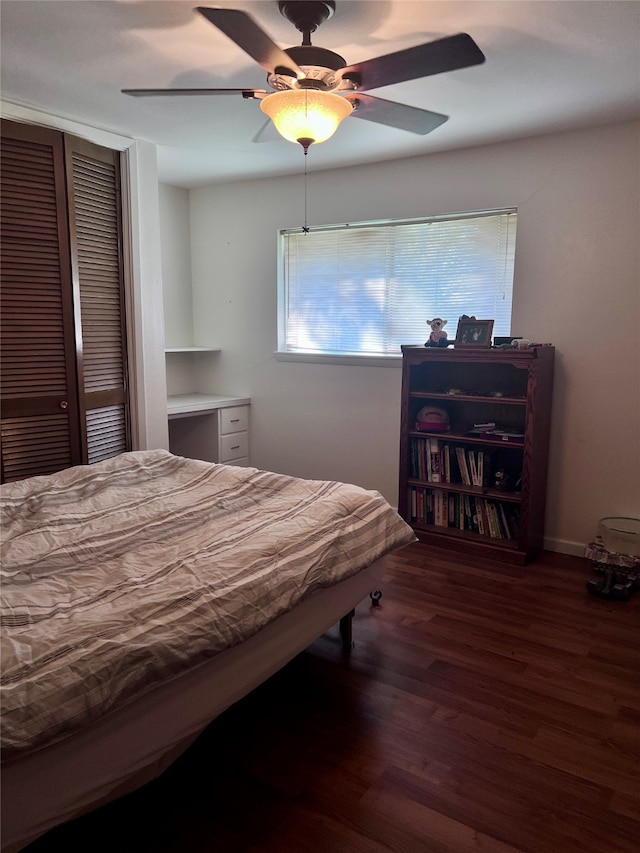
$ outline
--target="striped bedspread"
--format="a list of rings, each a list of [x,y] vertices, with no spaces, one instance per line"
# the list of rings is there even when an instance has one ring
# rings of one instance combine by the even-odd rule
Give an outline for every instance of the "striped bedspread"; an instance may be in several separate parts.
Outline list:
[[[238,644],[318,589],[347,578],[386,553],[415,539],[413,532],[378,493],[338,482],[304,480],[249,468],[240,468],[185,459],[161,450],[127,453],[107,461],[2,486],[2,674],[1,681],[3,758],[62,737],[231,646]]]

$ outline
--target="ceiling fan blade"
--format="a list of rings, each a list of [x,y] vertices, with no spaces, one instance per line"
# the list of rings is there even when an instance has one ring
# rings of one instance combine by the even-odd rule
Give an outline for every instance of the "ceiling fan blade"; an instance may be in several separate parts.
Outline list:
[[[286,71],[299,79],[305,77],[304,73],[300,68],[282,49],[278,47],[254,20],[251,16],[241,10],[205,7],[196,7],[198,11],[211,23],[224,33],[268,72],[273,73]]]
[[[355,104],[355,108],[351,114],[354,117],[423,135],[432,131],[448,120],[448,116],[395,102],[389,101],[358,92],[345,95],[346,98]]]
[[[279,142],[287,142],[277,131],[271,119],[268,119],[260,128],[251,140],[254,143]]]
[[[354,81],[360,90],[367,90],[480,64],[485,61],[484,55],[470,36],[465,33],[461,33],[431,42],[354,64],[343,69],[340,73],[342,78]]]
[[[135,97],[175,96],[176,95],[184,96],[201,95],[223,95],[240,94],[247,99],[260,99],[267,94],[267,90],[247,88],[171,88],[169,89],[121,89],[122,93]]]

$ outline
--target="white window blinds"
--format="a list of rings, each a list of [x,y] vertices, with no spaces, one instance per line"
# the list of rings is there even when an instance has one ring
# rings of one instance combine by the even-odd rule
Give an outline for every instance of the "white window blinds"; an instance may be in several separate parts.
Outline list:
[[[430,331],[425,320],[438,316],[449,321],[446,330],[453,339],[460,314],[474,315],[479,319],[494,319],[494,335],[510,335],[513,277],[517,213],[513,210],[416,221],[312,228],[310,232],[280,231],[283,279],[280,294],[279,348],[281,352],[362,355],[399,355],[401,344],[425,343]]]

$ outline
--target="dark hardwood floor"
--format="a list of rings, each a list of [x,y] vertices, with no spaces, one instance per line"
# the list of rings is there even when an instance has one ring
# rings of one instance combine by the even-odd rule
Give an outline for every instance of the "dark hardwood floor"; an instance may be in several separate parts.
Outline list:
[[[587,561],[548,553],[523,570],[480,560],[465,561],[413,544],[395,556],[384,583],[380,608],[363,601],[354,617],[354,648],[348,660],[342,654],[337,627],[260,688],[215,720],[191,749],[159,779],[131,795],[46,835],[26,849],[31,853],[91,851],[134,851],[140,853],[353,853],[469,851],[583,852],[640,851],[640,591],[625,603],[589,597],[585,581],[596,576]]]

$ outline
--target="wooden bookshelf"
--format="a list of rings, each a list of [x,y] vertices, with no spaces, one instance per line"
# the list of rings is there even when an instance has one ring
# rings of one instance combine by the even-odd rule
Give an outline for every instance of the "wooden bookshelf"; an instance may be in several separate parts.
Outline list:
[[[543,545],[547,465],[555,348],[546,345],[523,349],[442,349],[403,345],[403,365],[400,456],[399,511],[423,543],[524,565]],[[450,427],[446,432],[418,430],[416,417],[422,408],[431,404],[447,411]],[[476,424],[494,423],[507,436],[493,433],[469,433]],[[496,488],[495,476],[498,469],[507,473],[508,488]]]

